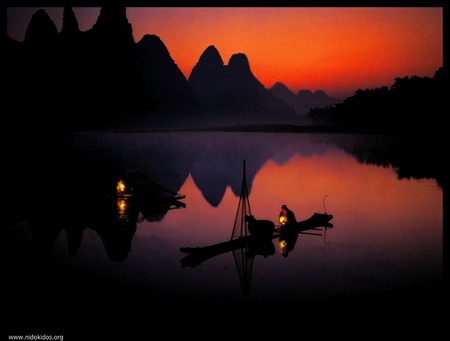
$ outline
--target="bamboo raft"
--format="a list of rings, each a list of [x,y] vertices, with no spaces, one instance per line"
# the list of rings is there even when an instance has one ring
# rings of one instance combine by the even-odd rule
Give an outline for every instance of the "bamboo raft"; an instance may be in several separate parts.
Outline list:
[[[305,231],[316,231],[323,227],[324,228],[329,228],[334,227],[330,222],[333,217],[331,214],[323,213],[314,213],[310,218],[296,223],[275,228],[274,232],[268,236],[261,236],[256,234],[238,237],[224,242],[202,247],[181,247],[179,251],[189,254],[180,260],[183,268],[188,266],[193,267],[200,264],[206,260],[224,253],[243,248],[255,243],[259,243],[273,240],[273,239],[281,237],[285,234],[300,233],[304,233],[309,234]],[[309,233],[314,234],[314,232]]]

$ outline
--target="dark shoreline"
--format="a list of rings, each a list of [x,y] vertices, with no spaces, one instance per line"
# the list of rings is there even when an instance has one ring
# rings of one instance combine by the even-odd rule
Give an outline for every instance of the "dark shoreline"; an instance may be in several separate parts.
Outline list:
[[[345,127],[335,126],[304,125],[284,124],[248,124],[246,125],[229,125],[217,126],[195,127],[173,128],[138,129],[120,129],[114,128],[110,131],[117,132],[141,133],[150,132],[261,132],[284,133],[325,133],[348,134],[363,134],[386,135],[399,135],[398,132],[379,131],[359,129],[352,130]]]

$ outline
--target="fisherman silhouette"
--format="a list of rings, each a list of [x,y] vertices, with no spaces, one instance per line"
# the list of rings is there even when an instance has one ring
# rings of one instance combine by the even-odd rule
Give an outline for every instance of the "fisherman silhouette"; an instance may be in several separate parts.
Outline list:
[[[298,236],[298,232],[295,225],[297,222],[295,215],[284,203],[281,207],[281,210],[279,214],[279,222],[281,225],[281,235],[279,239],[279,244],[280,250],[283,256],[283,257],[287,257],[290,251],[294,249]]]
[[[282,226],[294,223],[297,223],[297,221],[294,213],[284,204],[283,204],[281,208],[281,210],[279,214],[279,221]]]

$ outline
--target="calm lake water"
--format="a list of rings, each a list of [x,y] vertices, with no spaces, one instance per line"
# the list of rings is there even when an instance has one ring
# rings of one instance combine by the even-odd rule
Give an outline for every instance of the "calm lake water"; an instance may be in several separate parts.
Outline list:
[[[72,134],[62,153],[49,154],[42,162],[26,168],[31,178],[24,186],[19,175],[13,181],[19,188],[14,200],[22,217],[10,230],[10,331],[53,334],[78,332],[235,331],[241,330],[291,332],[413,330],[438,331],[441,326],[441,284],[443,277],[443,190],[435,179],[418,179],[398,176],[397,170],[381,157],[379,152],[390,138],[379,136],[290,133],[182,132],[128,133],[92,132]],[[278,239],[272,239],[273,253],[256,255],[243,263],[232,251],[219,253],[196,264],[182,263],[187,255],[180,248],[210,246],[230,240],[240,200],[244,170],[251,212],[257,218],[277,222],[281,205],[285,204],[294,211],[298,221],[305,220],[316,212],[333,214],[333,227],[299,234],[293,249],[286,257],[282,256]],[[115,188],[118,179],[131,179],[142,176],[181,196],[177,206],[144,207],[134,204],[132,213],[126,211],[119,217]],[[127,220],[127,224],[117,224],[114,218]]]

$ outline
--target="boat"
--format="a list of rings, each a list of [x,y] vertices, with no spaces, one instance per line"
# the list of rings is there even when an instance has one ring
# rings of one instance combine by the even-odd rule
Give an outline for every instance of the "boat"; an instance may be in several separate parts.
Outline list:
[[[246,178],[246,164],[244,159],[243,164],[243,176],[239,201],[230,240],[216,244],[200,247],[181,247],[180,251],[188,254],[180,260],[182,267],[194,267],[211,258],[228,252],[232,253],[241,284],[245,301],[249,302],[253,267],[253,262],[256,255],[260,255],[265,258],[275,254],[273,239],[278,238],[281,254],[286,258],[289,252],[293,250],[299,234],[323,235],[325,238],[327,229],[334,226],[329,222],[333,219],[333,215],[326,213],[324,196],[324,213],[314,213],[309,218],[299,222],[295,222],[295,216],[279,215],[279,226],[270,220],[258,220],[252,215]]]
[[[181,247],[179,252],[188,253],[185,257],[180,260],[182,267],[194,267],[209,259],[224,253],[232,251],[250,246],[254,246],[278,238],[282,237],[287,234],[291,234],[294,232],[299,234],[306,233],[314,233],[313,231],[321,230],[321,228],[331,228],[334,226],[329,222],[333,219],[333,215],[326,213],[313,213],[308,219],[298,222],[282,226],[276,226],[271,234],[260,234],[256,233],[243,236],[219,243],[202,247]]]

